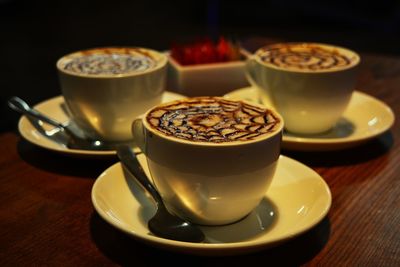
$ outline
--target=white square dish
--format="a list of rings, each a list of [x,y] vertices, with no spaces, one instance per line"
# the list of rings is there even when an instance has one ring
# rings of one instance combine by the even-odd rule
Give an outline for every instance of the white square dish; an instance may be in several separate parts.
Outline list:
[[[249,54],[249,52],[243,49],[241,49],[242,60],[237,61],[192,65],[184,66],[180,64],[173,58],[169,55],[169,60],[167,82],[167,89],[187,96],[221,96],[229,92],[238,88],[244,87],[249,85],[245,73],[245,62]]]

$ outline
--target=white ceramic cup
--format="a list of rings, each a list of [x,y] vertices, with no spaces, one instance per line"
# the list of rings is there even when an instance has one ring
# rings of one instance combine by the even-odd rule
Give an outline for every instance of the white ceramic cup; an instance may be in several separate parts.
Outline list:
[[[114,48],[101,48],[79,51],[65,56],[58,60],[57,66],[62,93],[72,119],[87,136],[106,141],[119,142],[132,140],[131,127],[133,120],[153,106],[161,102],[162,95],[165,89],[166,78],[167,58],[164,54],[145,48]],[[92,73],[70,69],[66,66],[74,60],[87,56],[97,56],[110,55],[139,57],[145,61],[149,60],[149,66],[144,65],[136,70],[123,73]]]
[[[359,55],[353,51],[340,47],[325,44],[313,43],[284,43],[267,46],[259,49],[248,59],[246,67],[247,75],[248,79],[251,84],[259,89],[260,97],[264,104],[270,105],[280,113],[285,121],[285,127],[287,131],[299,134],[317,134],[327,131],[333,127],[339,119],[350,101],[354,88],[356,80],[357,70],[360,60]],[[275,65],[270,62],[265,60],[266,56],[266,51],[276,48],[287,47],[296,46],[320,49],[329,56],[333,53],[346,57],[350,62],[346,65],[342,65],[331,68],[322,67],[316,69],[304,67],[303,69],[293,67],[283,64],[279,65]],[[309,64],[315,64],[320,58],[310,57],[306,59],[305,65]],[[297,59],[288,55],[284,60],[291,61],[295,65]],[[324,63],[330,64],[329,60]]]
[[[181,217],[197,224],[208,225],[222,225],[237,221],[249,214],[262,200],[272,180],[280,153],[283,124],[283,120],[279,114],[273,112],[280,122],[272,133],[254,140],[227,142],[219,143],[190,141],[168,136],[153,128],[146,119],[151,109],[140,119],[135,120],[132,126],[132,130],[135,142],[146,156],[152,180],[163,199],[169,211]],[[169,102],[158,106],[170,105]]]

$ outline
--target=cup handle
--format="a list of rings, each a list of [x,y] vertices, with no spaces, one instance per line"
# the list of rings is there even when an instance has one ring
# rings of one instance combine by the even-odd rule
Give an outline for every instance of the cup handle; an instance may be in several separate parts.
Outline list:
[[[132,132],[134,140],[135,145],[145,154],[146,154],[145,147],[145,133],[143,124],[142,119],[135,119],[133,123],[132,124]]]
[[[252,57],[254,56],[249,56],[246,61],[245,73],[246,77],[250,84],[254,87],[258,87],[256,72],[256,63],[254,58]]]
[[[249,56],[247,60],[246,61],[246,65],[245,72],[247,80],[248,80],[252,87],[259,88],[258,93],[258,99],[260,103],[272,108],[273,108],[273,105],[271,100],[267,95],[266,93],[262,94],[261,91],[266,89],[261,89],[261,86],[258,84],[262,84],[260,80],[262,78],[258,76],[256,71],[257,65],[256,61],[253,56]]]

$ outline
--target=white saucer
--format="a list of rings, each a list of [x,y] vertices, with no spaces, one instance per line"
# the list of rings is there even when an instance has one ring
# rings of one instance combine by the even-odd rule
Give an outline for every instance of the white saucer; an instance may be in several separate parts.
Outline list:
[[[117,153],[114,151],[90,151],[86,150],[70,149],[51,140],[42,134],[34,127],[32,125],[26,117],[27,116],[22,116],[19,121],[18,128],[21,135],[28,141],[43,148],[58,152],[72,155],[89,156],[107,156],[114,155]],[[67,122],[69,119],[64,106],[65,104],[63,96],[58,96],[53,98],[46,100],[34,106],[38,110],[48,115],[54,119],[60,122]],[[183,98],[185,98],[185,96],[175,93],[166,91],[163,95],[162,102],[166,102]]]
[[[244,219],[234,224],[223,226],[201,226],[207,238],[205,243],[193,243],[169,240],[155,236],[148,231],[147,222],[155,212],[155,205],[130,174],[125,172],[119,162],[115,164],[103,172],[94,183],[92,190],[92,202],[99,215],[107,222],[136,239],[153,246],[178,252],[203,255],[224,255],[246,253],[267,248],[294,237],[310,229],[323,219],[328,212],[331,204],[331,194],[329,188],[323,179],[316,172],[299,162],[281,155],[273,182],[264,199],[256,209]],[[145,158],[142,154],[138,157],[145,171],[149,175]]]
[[[371,96],[359,91],[355,91],[347,108],[342,117],[334,128],[328,132],[320,135],[302,136],[286,132],[283,134],[283,148],[292,150],[311,151],[323,151],[336,150],[348,148],[361,144],[383,133],[392,127],[395,117],[393,112],[390,107],[383,102]],[[232,99],[242,99],[255,102],[260,102],[258,95],[257,89],[253,87],[246,87],[230,92],[224,96]]]

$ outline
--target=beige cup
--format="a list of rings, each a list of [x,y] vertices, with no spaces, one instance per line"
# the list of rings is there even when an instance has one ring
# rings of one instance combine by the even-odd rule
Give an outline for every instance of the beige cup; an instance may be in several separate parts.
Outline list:
[[[89,50],[79,51],[65,56],[58,60],[57,65],[62,93],[73,121],[90,137],[106,141],[117,142],[132,140],[131,129],[132,121],[151,107],[161,102],[162,95],[165,89],[167,58],[164,54],[145,48],[97,48]]]
[[[219,225],[231,223],[239,220],[251,212],[260,202],[264,197],[273,177],[280,153],[283,124],[282,119],[279,114],[274,113],[280,122],[275,130],[267,135],[254,140],[228,142],[218,143],[189,141],[166,135],[153,128],[146,119],[151,109],[140,119],[135,120],[132,127],[135,142],[146,156],[152,180],[169,210],[177,215],[194,223],[206,225]],[[157,108],[171,104],[167,103],[158,106]]]
[[[333,127],[339,119],[350,101],[355,85],[357,70],[360,60],[359,54],[347,49],[331,45],[312,43],[284,43],[264,47],[259,49],[248,59],[246,69],[249,82],[259,89],[261,99],[265,104],[274,107],[283,117],[285,121],[285,128],[290,132],[301,134],[316,134],[327,131]],[[277,51],[282,48],[282,56],[278,58]],[[311,57],[307,51],[316,54]],[[299,67],[299,61],[304,65]],[[296,55],[293,51],[301,52]],[[328,64],[336,64],[335,66]]]

